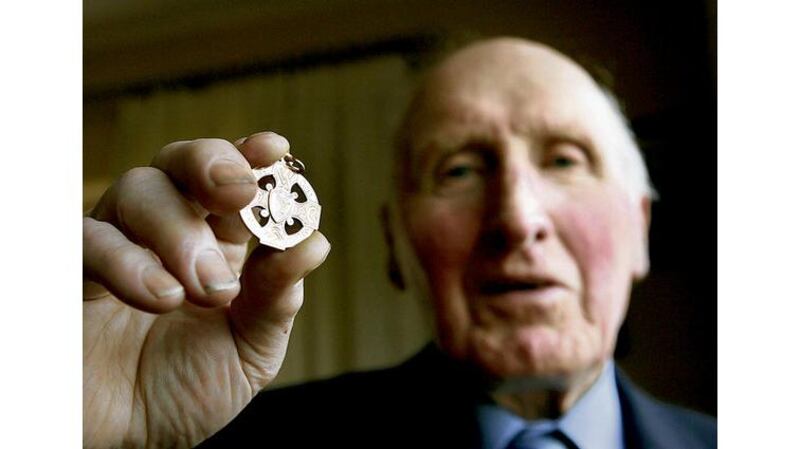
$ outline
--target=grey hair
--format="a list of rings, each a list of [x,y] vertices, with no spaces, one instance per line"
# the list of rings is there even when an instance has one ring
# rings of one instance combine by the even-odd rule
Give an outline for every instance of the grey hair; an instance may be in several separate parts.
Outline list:
[[[629,121],[624,113],[620,102],[615,94],[607,87],[597,84],[608,104],[614,117],[622,130],[622,138],[618,155],[621,165],[621,182],[633,201],[643,197],[653,201],[658,200],[658,194],[652,183],[643,155]]]

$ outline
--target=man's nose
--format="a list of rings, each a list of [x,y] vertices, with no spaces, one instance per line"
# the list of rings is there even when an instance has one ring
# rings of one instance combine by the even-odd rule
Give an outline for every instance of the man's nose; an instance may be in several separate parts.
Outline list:
[[[549,238],[553,232],[553,226],[545,207],[545,192],[535,173],[531,171],[511,168],[502,172],[496,181],[493,198],[489,199],[490,204],[494,202],[494,207],[487,207],[488,237],[496,249],[508,250],[519,246],[543,242]]]

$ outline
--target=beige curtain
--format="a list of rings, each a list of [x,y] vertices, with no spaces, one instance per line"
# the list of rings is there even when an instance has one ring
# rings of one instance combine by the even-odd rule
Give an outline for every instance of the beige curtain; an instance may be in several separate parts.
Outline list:
[[[370,368],[395,363],[407,357],[429,339],[418,301],[392,289],[386,274],[387,253],[380,228],[379,209],[390,188],[391,137],[409,92],[411,73],[400,57],[386,56],[358,62],[217,83],[201,89],[158,91],[143,97],[126,98],[119,101],[115,119],[110,173],[118,173],[132,166],[147,164],[154,153],[165,144],[174,140],[213,136],[234,139],[261,130],[275,130],[290,139],[293,154],[305,162],[310,180],[315,187],[323,207],[321,229],[332,243],[332,251],[326,263],[306,281],[306,302],[297,320],[284,367],[275,385],[279,385],[328,376],[345,371]]]

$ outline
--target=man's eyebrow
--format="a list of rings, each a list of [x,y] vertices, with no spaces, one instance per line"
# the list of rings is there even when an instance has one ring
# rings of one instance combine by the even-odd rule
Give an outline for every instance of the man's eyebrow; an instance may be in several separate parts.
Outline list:
[[[480,140],[487,141],[493,138],[497,127],[495,117],[479,110],[477,106],[468,103],[464,104],[459,103],[451,105],[432,118],[441,122],[434,131],[430,132],[419,145],[420,150],[427,147],[450,148],[462,145],[471,140]]]
[[[419,144],[419,150],[423,152],[428,153],[434,150],[448,150],[461,145],[471,139],[471,133],[467,127],[457,127],[459,128],[450,127],[452,128],[440,130],[433,134],[428,136]]]
[[[578,138],[583,137],[587,134],[585,126],[575,117],[566,116],[558,113],[548,112],[539,112],[527,115],[520,121],[512,125],[512,129],[516,132],[532,135],[539,135],[543,136],[552,135]]]
[[[411,155],[411,165],[414,170],[424,169],[433,165],[434,161],[439,159],[444,155],[453,152],[458,146],[458,142],[451,139],[443,138],[440,136],[434,136],[426,139],[412,148]]]
[[[417,155],[417,159],[412,161],[416,167],[426,167],[430,165],[432,160],[440,158],[447,155],[455,153],[461,148],[471,143],[490,143],[494,137],[492,132],[483,128],[476,127],[465,124],[459,124],[454,126],[450,126],[443,128],[432,134],[427,136],[415,146],[413,153]]]
[[[554,141],[563,140],[575,143],[580,144],[593,153],[598,153],[597,142],[590,125],[589,127],[578,118],[574,117],[568,117],[551,113],[546,115],[539,114],[526,120],[521,123],[514,125],[514,130],[531,138],[535,138],[543,141],[543,143],[550,143]]]

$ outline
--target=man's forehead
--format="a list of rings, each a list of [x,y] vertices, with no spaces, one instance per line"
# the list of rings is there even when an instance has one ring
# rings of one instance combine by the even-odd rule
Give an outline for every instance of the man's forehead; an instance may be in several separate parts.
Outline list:
[[[602,132],[605,124],[601,122],[609,117],[606,99],[587,73],[576,64],[548,47],[518,39],[503,38],[476,44],[457,52],[433,70],[418,92],[411,108],[409,127],[416,147],[426,146],[424,140],[462,128],[479,128],[485,133],[495,124],[502,123],[511,127],[514,131],[534,134],[552,131],[579,131],[586,134]]]
[[[431,71],[421,89],[429,94],[440,92],[453,94],[454,92],[499,91],[504,88],[521,90],[546,88],[555,89],[565,85],[585,86],[592,85],[591,79],[582,68],[565,56],[550,48],[541,44],[516,38],[497,38],[470,45],[452,54]]]
[[[471,45],[453,54],[430,72],[418,90],[409,110],[412,128],[417,130],[442,118],[462,119],[467,110],[480,111],[489,115],[496,113],[546,114],[545,119],[560,120],[557,116],[572,116],[575,120],[583,109],[592,108],[602,94],[589,75],[576,64],[556,51],[542,45],[520,39],[499,38]]]
[[[524,99],[513,104],[512,100],[502,103],[483,98],[463,98],[452,97],[420,110],[415,119],[414,136],[414,146],[423,151],[428,147],[453,147],[463,143],[462,139],[483,142],[496,142],[499,136],[506,132],[523,135],[532,140],[563,137],[575,140],[590,139],[591,135],[603,133],[603,124],[598,121],[606,118],[605,111],[599,110],[600,105],[589,102],[564,102],[545,95],[531,95],[535,100]]]

